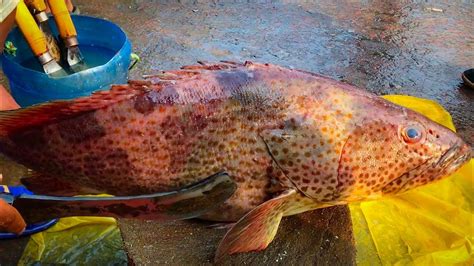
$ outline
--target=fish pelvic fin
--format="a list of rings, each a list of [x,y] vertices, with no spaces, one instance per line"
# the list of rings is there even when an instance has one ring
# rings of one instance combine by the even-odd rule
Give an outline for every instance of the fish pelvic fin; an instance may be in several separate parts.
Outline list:
[[[264,250],[273,241],[279,226],[281,220],[283,216],[287,216],[318,208],[320,206],[312,200],[304,196],[295,189],[289,189],[279,196],[263,203],[242,217],[226,234],[219,244],[215,257],[215,262],[219,262],[227,255],[238,253]]]

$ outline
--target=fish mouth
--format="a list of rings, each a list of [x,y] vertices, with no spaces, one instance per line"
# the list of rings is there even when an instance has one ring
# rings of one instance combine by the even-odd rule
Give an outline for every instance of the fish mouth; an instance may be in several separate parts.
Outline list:
[[[452,146],[447,150],[446,150],[435,164],[434,166],[438,167],[442,169],[445,169],[449,171],[457,168],[463,164],[471,158],[471,150],[469,146],[461,141],[459,141]]]
[[[430,157],[424,162],[396,178],[390,181],[382,190],[388,190],[394,181],[398,179],[404,180],[400,185],[400,187],[396,193],[401,193],[407,191],[409,182],[419,177],[415,174],[413,177],[409,177],[409,174],[415,171],[419,171],[421,172],[427,167],[431,167],[439,169],[440,174],[436,175],[430,177],[431,181],[435,180],[442,176],[446,176],[450,174],[456,170],[469,160],[471,159],[471,149],[468,145],[461,141],[459,141],[452,146],[443,153],[438,159]]]

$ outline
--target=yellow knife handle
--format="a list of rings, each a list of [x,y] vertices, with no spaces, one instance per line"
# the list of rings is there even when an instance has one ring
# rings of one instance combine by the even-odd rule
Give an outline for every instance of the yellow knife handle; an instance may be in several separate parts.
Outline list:
[[[58,27],[61,38],[66,39],[70,37],[74,37],[77,36],[76,30],[72,21],[71,17],[64,0],[48,0],[49,5]]]
[[[34,8],[38,13],[46,10],[46,5],[44,0],[25,0],[26,5],[31,8]]]
[[[29,11],[26,5],[23,1],[20,1],[17,7],[16,15],[15,19],[17,24],[28,43],[32,50],[35,56],[39,56],[47,52],[48,52],[47,44],[46,39],[44,35],[37,24],[35,20]]]

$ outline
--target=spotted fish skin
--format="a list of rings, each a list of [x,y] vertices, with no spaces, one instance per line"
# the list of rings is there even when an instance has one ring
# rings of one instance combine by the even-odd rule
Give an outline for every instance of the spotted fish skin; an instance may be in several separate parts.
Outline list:
[[[225,63],[190,66],[153,76],[144,81],[134,81],[129,84],[112,87],[110,91],[77,100],[53,103],[0,115],[0,151],[45,176],[66,180],[80,186],[116,195],[131,195],[169,191],[195,182],[222,170],[227,172],[238,184],[237,192],[217,211],[208,214],[205,218],[213,220],[232,221],[271,198],[292,187],[312,201],[328,205],[375,198],[388,194],[398,193],[439,179],[454,171],[470,158],[470,148],[453,132],[412,111],[395,105],[370,93],[319,75],[272,65],[248,62],[244,64]],[[27,116],[39,115],[22,126],[17,124]]]

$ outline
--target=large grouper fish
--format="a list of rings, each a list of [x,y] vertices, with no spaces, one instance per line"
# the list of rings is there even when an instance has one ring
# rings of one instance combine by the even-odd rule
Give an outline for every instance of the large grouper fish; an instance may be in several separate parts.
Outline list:
[[[285,68],[269,64],[222,62],[217,64],[203,63],[173,71],[164,71],[140,81],[130,81],[128,85],[113,85],[110,90],[97,92],[90,96],[68,101],[58,101],[0,114],[0,151],[35,171],[35,175],[23,181],[31,190],[60,195],[68,192],[47,189],[54,183],[65,183],[81,192],[103,192],[115,195],[134,195],[174,190],[224,171],[239,185],[236,191],[223,205],[201,217],[212,221],[238,221],[224,237],[216,253],[216,260],[227,254],[265,249],[274,237],[282,217],[324,207],[378,198],[384,195],[401,193],[410,189],[436,181],[453,172],[471,158],[471,148],[452,131],[411,110],[398,106],[364,90],[313,73]]]

